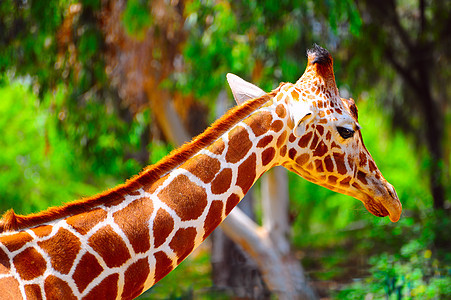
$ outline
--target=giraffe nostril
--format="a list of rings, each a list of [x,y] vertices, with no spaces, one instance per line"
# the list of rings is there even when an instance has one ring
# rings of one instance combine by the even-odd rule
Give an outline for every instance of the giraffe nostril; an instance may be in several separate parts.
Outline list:
[[[394,188],[392,187],[394,186],[389,185],[391,186],[387,187],[387,191],[390,196],[391,197],[395,199],[398,199],[398,196]]]

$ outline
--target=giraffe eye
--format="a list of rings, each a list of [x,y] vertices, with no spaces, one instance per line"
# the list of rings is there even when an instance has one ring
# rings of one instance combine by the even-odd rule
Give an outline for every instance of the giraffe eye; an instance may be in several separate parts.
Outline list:
[[[343,139],[347,139],[353,137],[353,136],[355,132],[354,130],[343,127],[337,127],[337,130],[340,135]]]

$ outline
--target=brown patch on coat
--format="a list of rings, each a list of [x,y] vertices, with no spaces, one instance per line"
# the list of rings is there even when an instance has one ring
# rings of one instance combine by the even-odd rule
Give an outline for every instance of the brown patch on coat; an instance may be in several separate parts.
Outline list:
[[[40,253],[34,248],[31,247],[24,250],[18,254],[13,258],[13,263],[15,267],[17,272],[23,280],[31,280],[45,273],[46,267],[46,262]]]
[[[359,165],[360,167],[364,167],[367,163],[367,157],[365,153],[364,152],[360,152],[359,155]]]
[[[318,125],[317,124],[316,129],[318,132],[320,136],[322,136],[324,132],[324,127],[322,125]]]
[[[328,151],[328,147],[326,145],[322,140],[313,151],[313,156],[320,157],[324,156]]]
[[[275,110],[277,115],[280,117],[278,118],[284,118],[286,116],[286,112],[287,113],[285,108],[284,105],[280,104],[278,105],[277,105]]]
[[[60,228],[56,234],[47,240],[36,243],[49,255],[52,267],[57,271],[63,274],[68,274],[71,268],[78,253],[81,249],[81,243],[77,237],[72,233],[66,229]]]
[[[274,132],[278,132],[284,127],[284,123],[280,120],[276,120],[271,124],[270,129],[273,130]]]
[[[225,168],[219,173],[213,181],[211,185],[211,192],[214,194],[220,194],[224,193],[229,189],[231,185],[232,175],[232,169],[230,168]]]
[[[335,185],[336,185],[338,178],[336,176],[330,175],[328,178],[328,183],[334,186]]]
[[[155,269],[154,282],[156,283],[169,273],[169,272],[173,270],[172,261],[166,254],[165,252],[161,251],[154,253],[155,260],[156,258]]]
[[[133,201],[123,209],[118,211],[113,214],[114,221],[121,229],[127,237],[133,248],[136,253],[143,253],[150,249],[150,237],[148,225],[149,218],[153,211],[153,204],[151,199],[142,197],[144,198],[137,199]]]
[[[346,177],[340,181],[340,185],[346,187],[350,186],[349,185],[349,181],[350,182],[352,178],[349,176],[347,177]]]
[[[197,232],[193,226],[188,228],[181,228],[177,231],[169,244],[169,246],[175,253],[177,257],[177,264],[179,264],[191,253],[194,248],[194,242]]]
[[[291,160],[294,160],[297,153],[297,152],[294,148],[290,148],[289,152],[288,150],[288,155]]]
[[[205,220],[204,227],[204,233],[205,231],[203,238],[204,239],[220,224],[222,220],[223,202],[219,200],[213,200],[211,204],[210,208]]]
[[[238,195],[234,193],[228,197],[226,204],[226,208],[225,213],[227,216],[233,208],[239,203],[240,199]]]
[[[329,156],[331,155],[329,155],[324,158],[324,160],[325,166],[327,171],[329,172],[333,172],[334,168],[334,164],[331,157]]]
[[[304,148],[306,148],[312,137],[313,134],[312,130],[301,137],[298,142],[299,147]]]
[[[33,239],[30,234],[29,234],[25,232],[21,232],[16,234],[4,236],[0,238],[1,243],[11,252],[15,251],[21,248]]]
[[[280,152],[279,153],[281,157],[284,157],[286,155],[287,151],[287,145],[283,145],[280,149]]]
[[[264,150],[261,155],[262,165],[265,166],[267,165],[274,159],[276,151],[275,150],[273,147],[271,147]]]
[[[85,235],[89,231],[96,225],[101,222],[106,218],[107,214],[103,209],[97,209],[90,211],[69,217],[66,221],[66,223],[76,230],[79,234]]]
[[[318,135],[315,133],[311,144],[310,145],[310,149],[313,150],[316,148],[318,143],[319,139]]]
[[[114,200],[110,201],[109,202],[104,204],[104,206],[109,208],[115,206],[120,205],[125,199],[125,194],[124,197],[116,197]]]
[[[327,131],[326,138],[327,141],[330,141],[331,137],[331,132],[329,131]]]
[[[0,248],[0,274],[5,274],[9,273],[10,265],[10,263],[8,255]]]
[[[335,148],[340,149],[342,148],[338,145],[338,144],[333,141],[331,145],[331,149]]]
[[[31,229],[36,235],[38,237],[44,237],[48,235],[52,232],[53,226],[49,225],[42,225],[44,226],[39,226]]]
[[[24,287],[26,298],[27,299],[34,299],[39,300],[37,299],[42,299],[42,295],[40,286],[37,284],[26,284]]]
[[[345,155],[342,153],[335,153],[334,151],[333,156],[334,160],[337,167],[337,172],[342,175],[346,174],[347,173],[347,169],[345,163]]]
[[[304,153],[300,155],[296,158],[296,163],[300,166],[302,166],[306,164],[309,160],[310,159],[310,155],[306,153]]]
[[[225,144],[222,138],[220,138],[211,145],[207,147],[207,150],[214,154],[219,155],[221,155],[225,148]]]
[[[229,136],[228,149],[225,157],[226,161],[232,163],[236,163],[242,159],[249,151],[253,145],[249,138],[248,132],[242,126],[237,126],[229,132]]]
[[[47,276],[44,282],[44,291],[47,299],[68,299],[68,300],[72,299],[76,300],[77,299],[73,293],[72,289],[70,287],[66,282],[56,276],[50,275],[48,276]]]
[[[255,179],[256,175],[256,155],[257,154],[253,153],[238,167],[238,173],[237,180],[236,184],[241,187],[244,194],[246,194],[252,185]]]
[[[204,154],[198,154],[188,161],[180,166],[188,171],[192,174],[200,179],[205,183],[211,182],[217,173],[220,169],[220,162],[216,159]]]
[[[72,276],[80,292],[83,292],[85,289],[103,270],[102,266],[99,263],[94,255],[90,253],[85,253],[82,257],[75,270]]]
[[[140,295],[144,287],[145,282],[150,271],[149,267],[148,258],[142,258],[129,266],[125,272],[124,277],[124,284],[123,291],[121,297],[124,299],[133,299]]]
[[[359,170],[357,173],[357,179],[361,182],[366,185],[368,183],[366,179],[366,174],[363,172]]]
[[[322,173],[324,172],[324,168],[322,162],[322,160],[315,160],[314,164],[315,163],[316,170],[318,173]]]
[[[276,146],[279,148],[286,142],[287,133],[285,130],[279,137],[277,140]]]
[[[257,137],[268,132],[270,125],[272,121],[272,114],[267,111],[259,111],[252,115],[243,122],[248,125],[252,130],[252,131],[256,137]]]
[[[165,210],[161,208],[157,211],[157,212],[153,225],[154,247],[155,248],[156,248],[163,244],[166,240],[170,233],[173,231],[174,227],[174,221],[170,214]]]
[[[266,136],[259,140],[258,144],[257,142],[257,147],[260,148],[264,148],[273,140],[273,136],[271,135],[267,135],[269,136]]]
[[[105,300],[110,300],[116,299],[118,291],[118,282],[119,276],[117,273],[110,275],[104,279],[103,279],[101,283],[97,285],[90,291],[88,295],[83,298],[83,300],[96,300],[100,299]]]
[[[22,295],[20,290],[19,287],[19,281],[12,277],[5,277],[0,279],[0,295],[5,299],[22,299]]]
[[[356,182],[354,181],[351,185],[355,188],[359,190],[361,190],[361,186]]]
[[[159,199],[175,211],[182,221],[197,219],[201,216],[207,205],[207,195],[204,188],[199,186],[193,182],[185,175],[178,175],[163,189],[158,194]]]
[[[369,160],[369,168],[371,172],[373,172],[377,170],[377,168],[375,164],[372,160]]]
[[[88,245],[101,256],[109,268],[119,267],[125,263],[131,256],[124,242],[120,236],[114,231],[110,225],[101,228],[88,239]]]

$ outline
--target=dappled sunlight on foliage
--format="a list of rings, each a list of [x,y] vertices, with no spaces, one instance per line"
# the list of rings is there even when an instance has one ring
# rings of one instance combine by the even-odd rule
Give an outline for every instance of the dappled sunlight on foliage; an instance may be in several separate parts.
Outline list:
[[[96,192],[99,188],[83,182],[83,176],[80,168],[75,167],[80,164],[71,151],[68,142],[59,138],[51,118],[52,114],[49,107],[44,104],[48,99],[41,103],[36,96],[30,93],[28,85],[21,82],[15,81],[6,86],[0,88],[2,99],[0,106],[0,129],[2,133],[0,140],[0,145],[3,150],[0,155],[0,188],[2,192],[0,196],[1,212],[13,207],[17,213],[27,213],[39,211],[53,205],[57,205]],[[62,97],[61,94],[54,97]],[[64,189],[59,188],[64,185]]]

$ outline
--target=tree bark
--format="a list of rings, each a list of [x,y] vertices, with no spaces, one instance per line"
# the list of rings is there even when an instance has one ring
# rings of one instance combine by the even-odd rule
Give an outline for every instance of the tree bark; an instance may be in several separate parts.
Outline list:
[[[211,255],[212,273],[212,279],[214,284],[217,289],[226,293],[234,295],[235,297],[247,299],[270,299],[271,293],[261,274],[260,267],[248,253],[244,250],[240,244],[233,240],[224,232],[223,227],[228,225],[226,224],[217,228],[210,236],[212,243]],[[246,216],[253,217],[253,192],[254,188],[251,189],[236,208],[243,212]]]

